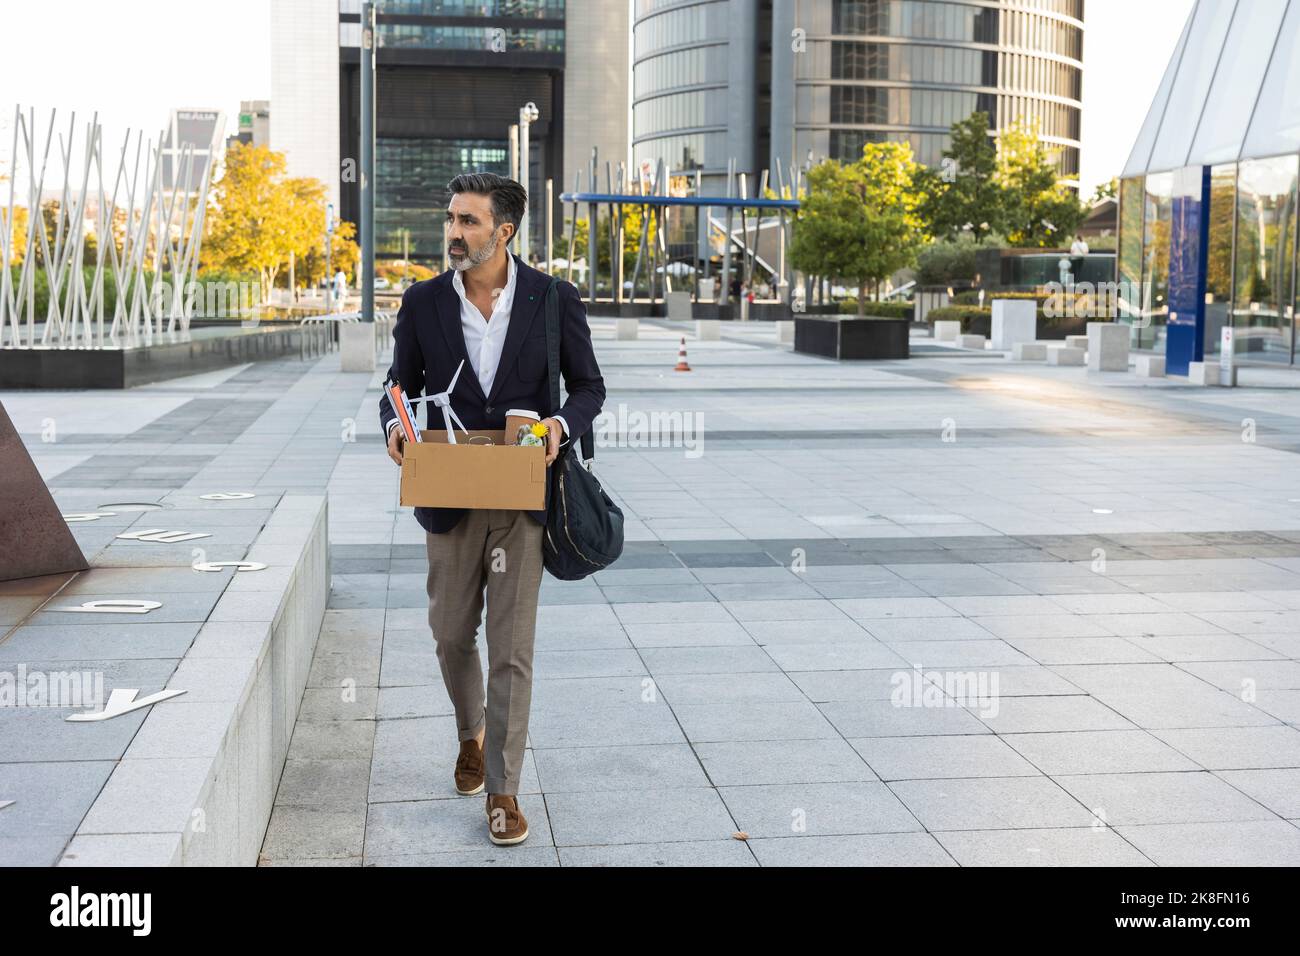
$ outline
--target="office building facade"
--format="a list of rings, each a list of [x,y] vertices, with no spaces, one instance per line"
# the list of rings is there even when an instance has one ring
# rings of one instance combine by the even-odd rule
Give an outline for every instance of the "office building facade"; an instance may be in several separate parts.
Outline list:
[[[596,0],[384,0],[377,15],[375,225],[377,259],[403,258],[440,268],[443,256],[443,223],[448,181],[462,171],[512,172],[508,132],[525,103],[535,103],[540,116],[530,125],[530,163],[525,175],[530,195],[529,229],[536,258],[544,245],[546,179],[554,180],[554,228],[560,232],[558,195],[567,187],[564,175],[580,162],[586,170],[592,146],[616,162],[625,158],[627,147],[628,16],[624,5]],[[300,129],[280,131],[287,119],[273,87],[272,141],[285,144],[292,174],[305,167],[304,155],[315,153],[313,168],[333,165],[331,177],[342,218],[359,222],[359,185],[354,174],[360,139],[360,0],[283,0],[300,8],[279,19],[273,46],[278,60],[281,45],[296,62],[282,69],[297,120],[321,111],[333,113],[308,146]],[[330,22],[330,50],[318,35],[322,17]],[[309,107],[298,94],[308,84],[313,88]],[[293,23],[307,16],[313,28],[303,32]]]
[[[1124,316],[1136,345],[1165,351],[1169,373],[1186,374],[1189,363],[1222,357],[1223,330],[1228,329],[1235,361],[1296,365],[1297,257],[1297,186],[1300,168],[1300,0],[1196,0],[1121,178],[1118,271]]]
[[[866,142],[907,141],[919,162],[936,165],[949,144],[950,125],[978,110],[988,113],[993,131],[1019,121],[1037,124],[1041,138],[1059,153],[1062,176],[1071,181],[1079,172],[1084,0],[636,0],[633,93],[633,149],[636,159],[664,160],[671,170],[700,170],[710,186],[719,186],[729,160],[750,174],[828,158],[854,160]]]

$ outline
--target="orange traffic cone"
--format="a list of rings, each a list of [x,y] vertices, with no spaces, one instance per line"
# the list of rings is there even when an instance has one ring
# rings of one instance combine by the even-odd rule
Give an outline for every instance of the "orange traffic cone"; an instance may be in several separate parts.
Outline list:
[[[687,356],[684,337],[682,337],[679,352],[678,361],[673,371],[688,372],[692,370],[687,361]]]

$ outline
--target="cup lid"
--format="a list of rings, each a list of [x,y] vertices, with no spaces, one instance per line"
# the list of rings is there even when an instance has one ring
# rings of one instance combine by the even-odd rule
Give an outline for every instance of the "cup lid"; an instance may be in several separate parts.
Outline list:
[[[540,417],[538,413],[534,411],[525,409],[510,409],[505,413],[507,418],[512,417],[520,417],[540,421]]]

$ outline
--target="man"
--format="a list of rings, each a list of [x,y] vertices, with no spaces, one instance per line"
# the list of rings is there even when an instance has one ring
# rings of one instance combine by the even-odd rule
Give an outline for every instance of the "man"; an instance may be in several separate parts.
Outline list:
[[[551,409],[543,299],[550,278],[507,252],[526,208],[527,194],[518,182],[485,172],[457,176],[450,184],[445,233],[451,270],[406,289],[395,325],[393,363],[387,375],[410,397],[446,388],[462,359],[468,361],[449,400],[467,430],[503,429],[507,410],[528,409],[547,416],[547,466],[556,459],[563,436],[573,443],[590,428],[603,403],[606,391],[593,351],[583,303],[572,283],[557,283],[561,338],[560,365],[568,397],[559,410]],[[471,796],[485,790],[490,840],[500,846],[521,843],[529,833],[517,796],[528,725],[538,592],[541,578],[544,512],[415,508],[415,517],[426,533],[430,625],[444,682],[455,711],[460,747],[453,778],[458,793]],[[386,394],[380,398],[381,425],[388,430],[388,455],[400,465],[404,436]],[[475,636],[483,610],[486,588],[488,665],[486,699]]]

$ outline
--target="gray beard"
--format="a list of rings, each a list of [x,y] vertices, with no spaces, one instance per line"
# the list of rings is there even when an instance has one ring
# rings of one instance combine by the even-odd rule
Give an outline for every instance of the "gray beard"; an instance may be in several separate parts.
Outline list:
[[[466,271],[489,260],[495,255],[499,240],[494,230],[490,240],[476,251],[471,251],[458,260],[449,256],[449,263],[455,271]]]

